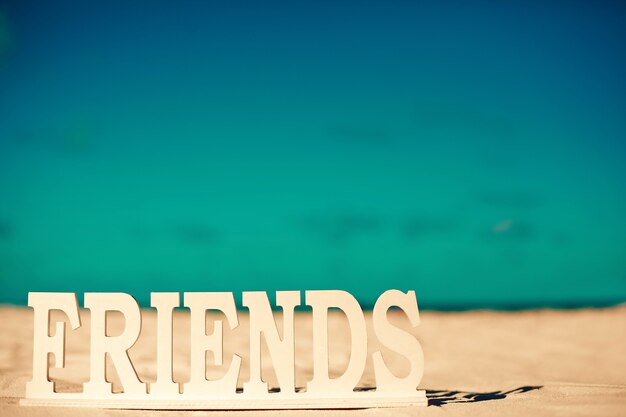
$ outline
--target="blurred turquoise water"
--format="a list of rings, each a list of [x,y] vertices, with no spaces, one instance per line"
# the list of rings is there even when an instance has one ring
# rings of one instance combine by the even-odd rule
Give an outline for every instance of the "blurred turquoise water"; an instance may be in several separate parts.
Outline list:
[[[626,300],[626,47],[626,8],[618,3],[472,5],[448,3],[437,6],[388,2],[297,4],[157,4],[16,2],[0,6],[0,302],[25,304],[28,291],[126,291],[146,303],[150,291],[221,291],[340,288],[351,291],[367,306],[386,288],[414,289],[423,308],[452,308],[604,305]]]

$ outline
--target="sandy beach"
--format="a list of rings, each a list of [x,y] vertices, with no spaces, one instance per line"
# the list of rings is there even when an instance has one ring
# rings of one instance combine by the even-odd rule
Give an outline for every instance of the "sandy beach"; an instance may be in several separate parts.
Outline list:
[[[588,309],[564,311],[540,310],[516,312],[475,311],[458,313],[422,312],[422,322],[416,332],[425,353],[425,373],[420,388],[427,390],[429,407],[389,409],[219,412],[215,411],[159,411],[157,415],[170,416],[187,414],[200,415],[330,415],[355,416],[359,415],[536,416],[625,416],[626,410],[626,306],[604,309]],[[3,305],[0,309],[0,416],[82,416],[86,414],[97,416],[135,416],[154,415],[155,411],[104,410],[32,407],[20,406],[19,400],[24,397],[25,385],[30,378],[32,362],[32,310]],[[59,391],[77,391],[88,378],[89,343],[89,313],[81,310],[82,328],[67,335],[66,369],[50,371]],[[142,336],[129,352],[141,380],[155,381],[155,312],[144,309]],[[244,357],[238,387],[248,379],[248,330],[246,314],[240,312],[240,328],[225,332],[224,366],[206,371],[209,377],[218,378],[229,365],[234,351]],[[310,316],[303,312],[296,317],[296,384],[303,387],[312,375],[311,334]],[[186,312],[176,312],[174,323],[174,380],[182,383],[188,376],[189,328]],[[347,363],[349,338],[344,317],[336,313],[329,321],[331,374],[339,374]],[[266,350],[263,359],[263,377],[272,387],[277,385]],[[371,356],[359,386],[367,388],[374,384]],[[389,366],[401,375],[405,358],[388,353]],[[390,313],[398,325],[407,326],[406,317],[398,313]],[[113,335],[124,322],[114,315],[111,322]],[[378,349],[368,317],[371,351]],[[114,370],[109,369],[115,390],[119,389]]]

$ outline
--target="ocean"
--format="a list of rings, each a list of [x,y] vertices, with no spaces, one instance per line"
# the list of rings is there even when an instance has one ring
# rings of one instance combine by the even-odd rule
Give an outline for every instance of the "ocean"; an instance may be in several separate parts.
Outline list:
[[[421,309],[448,309],[604,306],[626,301],[626,4],[617,2],[522,2],[490,3],[374,1],[320,2],[90,2],[0,1],[0,302],[25,305],[28,291],[126,291],[148,306],[150,291],[229,291],[329,289],[348,289],[368,308],[385,289],[415,290]]]

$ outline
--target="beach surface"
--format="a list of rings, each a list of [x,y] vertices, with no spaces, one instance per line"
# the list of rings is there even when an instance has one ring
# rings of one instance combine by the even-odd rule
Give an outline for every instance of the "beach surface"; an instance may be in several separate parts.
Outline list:
[[[20,406],[20,399],[24,398],[26,382],[31,379],[33,315],[31,309],[2,306],[0,314],[0,416],[97,416],[262,415],[369,416],[373,415],[520,416],[626,416],[626,306],[603,309],[557,310],[538,310],[515,312],[478,311],[462,312],[421,312],[421,325],[414,331],[424,348],[425,372],[420,388],[428,391],[429,407],[339,410],[220,411],[167,411],[32,407]],[[67,334],[66,367],[49,371],[58,391],[77,392],[89,376],[89,312],[81,310],[82,327]],[[142,334],[129,353],[140,379],[147,382],[155,381],[156,333],[156,314],[150,310],[143,310]],[[233,353],[243,357],[238,387],[249,378],[247,313],[239,312],[240,326],[232,331],[224,328],[224,364],[220,367],[209,367],[206,375],[211,379],[218,379],[228,367]],[[312,378],[311,322],[309,313],[298,313],[296,317],[296,386],[303,387]],[[330,376],[340,375],[349,360],[350,339],[345,318],[336,312],[329,319]],[[185,382],[189,374],[189,317],[185,311],[174,313],[174,380]],[[371,353],[380,349],[367,314],[369,351],[367,366],[359,386],[372,388],[375,384]],[[391,369],[399,375],[406,371],[407,360],[382,348]],[[277,386],[269,355],[263,343],[263,377],[272,388]],[[409,329],[408,319],[400,312],[389,312],[390,319],[399,326]],[[121,331],[124,319],[113,314],[110,323],[111,335]],[[115,391],[121,389],[114,368],[107,369]],[[207,318],[207,332],[212,332],[210,314]],[[52,314],[53,320],[63,320],[63,315]],[[281,329],[282,319],[278,313],[277,322]]]

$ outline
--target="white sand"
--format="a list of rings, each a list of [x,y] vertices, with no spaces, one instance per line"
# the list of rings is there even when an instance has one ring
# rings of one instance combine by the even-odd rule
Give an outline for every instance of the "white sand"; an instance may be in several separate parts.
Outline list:
[[[314,415],[318,417],[329,415],[353,416],[360,415],[447,415],[524,416],[551,415],[626,416],[626,306],[608,309],[565,311],[543,310],[511,313],[484,311],[457,313],[424,312],[417,334],[426,356],[425,374],[420,388],[426,389],[431,403],[430,407],[393,409],[218,412],[202,411],[186,412],[195,415]],[[0,307],[0,416],[80,416],[155,415],[153,411],[106,410],[29,407],[20,406],[19,401],[24,395],[26,381],[30,379],[32,355],[32,312],[28,308]],[[60,390],[76,391],[88,377],[89,339],[88,313],[81,312],[84,327],[68,336],[66,369],[50,372]],[[155,314],[144,310],[144,328],[141,338],[131,350],[131,356],[139,374],[146,381],[154,380],[155,334]],[[296,336],[297,340],[297,385],[302,386],[311,378],[310,319],[305,313],[297,316]],[[188,316],[178,312],[175,319],[175,380],[184,381],[188,374]],[[342,315],[331,316],[331,369],[340,372],[346,364],[349,339]],[[238,386],[248,378],[246,316],[240,312],[241,326],[233,332],[225,334],[225,359],[235,352],[245,357]],[[360,386],[373,386],[374,380],[370,358]],[[270,361],[264,359],[264,377],[272,387],[276,385]],[[392,368],[400,373],[406,364],[401,357],[390,355]],[[208,371],[215,379],[230,363],[226,359],[223,368]],[[181,415],[185,412],[159,411],[158,416]],[[393,319],[405,325],[405,317],[396,313]],[[372,333],[370,350],[378,349]],[[113,320],[115,327],[122,321]]]

